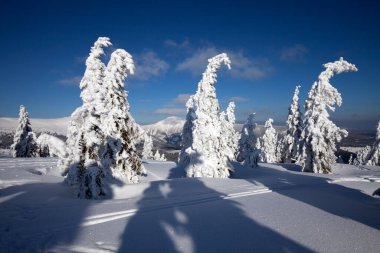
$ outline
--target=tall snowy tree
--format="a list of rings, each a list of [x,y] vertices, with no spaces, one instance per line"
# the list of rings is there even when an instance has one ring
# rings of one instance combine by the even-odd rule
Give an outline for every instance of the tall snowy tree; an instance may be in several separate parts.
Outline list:
[[[13,157],[35,157],[39,156],[38,145],[36,142],[36,137],[31,127],[28,114],[24,106],[22,104],[20,107],[18,124],[17,128],[15,132],[13,143],[11,146]]]
[[[127,73],[133,74],[134,66],[132,56],[124,50],[118,49],[113,52],[107,66],[100,60],[104,52],[103,48],[111,45],[109,38],[100,37],[95,43],[86,62],[86,70],[80,85],[83,104],[80,108],[76,109],[72,115],[68,131],[67,145],[70,151],[68,158],[62,161],[64,169],[63,173],[66,177],[66,182],[78,187],[78,197],[85,198],[97,198],[105,194],[103,182],[105,176],[111,176],[134,183],[139,181],[138,175],[144,174],[145,170],[135,149],[135,140],[141,133],[141,129],[135,122],[129,112],[129,105],[126,98],[127,94],[124,89],[124,83]]]
[[[235,131],[234,127],[235,121],[236,120],[234,112],[235,108],[235,104],[232,100],[228,105],[226,112],[222,112],[220,115],[221,125],[221,133],[222,133],[220,141],[221,145],[221,150],[224,150],[227,161],[232,161],[236,160],[237,151],[239,138],[239,134]]]
[[[366,165],[370,157],[371,149],[371,147],[369,146],[365,146],[367,147],[364,147],[357,152],[356,157],[353,162],[353,165]]]
[[[255,135],[254,131],[257,125],[254,121],[255,113],[251,113],[248,117],[242,129],[239,141],[237,160],[237,161],[242,162],[244,162],[244,165],[251,167],[257,167],[257,164],[259,160],[260,149],[257,149],[256,143],[257,141],[256,135]]]
[[[197,91],[195,95],[191,96],[187,104],[187,121],[184,126],[183,135],[184,140],[182,146],[179,163],[185,165],[187,177],[219,177],[224,178],[229,177],[229,169],[226,163],[224,150],[220,150],[221,127],[219,105],[216,95],[215,85],[217,76],[216,73],[223,63],[230,68],[230,61],[226,53],[222,53],[210,59],[208,65],[201,81],[199,82]]]
[[[149,135],[147,133],[144,142],[144,144],[142,154],[142,158],[145,159],[153,159],[154,155],[153,154],[152,148],[153,150],[153,144],[152,137]]]
[[[105,138],[102,128],[102,119],[107,113],[105,97],[107,92],[107,88],[103,85],[105,74],[105,64],[101,61],[101,57],[104,53],[103,48],[111,45],[108,37],[100,37],[94,44],[86,61],[86,69],[83,77],[80,83],[81,93],[81,97],[83,101],[83,105],[72,113],[70,125],[68,129],[67,143],[70,153],[67,161],[63,163],[66,167],[64,171],[67,183],[78,187],[78,197],[83,198],[97,198],[105,194],[103,187],[104,170],[102,169],[101,158],[101,148]]]
[[[336,150],[336,143],[341,141],[342,137],[348,136],[348,131],[338,128],[329,118],[329,114],[328,110],[335,111],[335,104],[341,107],[342,101],[341,95],[336,88],[330,84],[330,80],[335,74],[339,74],[344,72],[357,71],[357,68],[352,64],[340,58],[340,60],[322,65],[327,69],[319,75],[318,80],[313,85],[308,95],[308,98],[305,104],[305,110],[304,128],[302,134],[303,145],[302,164],[304,172],[327,173],[331,173],[331,164],[335,162],[336,158],[334,153]]]
[[[110,168],[113,176],[121,179],[125,179],[129,182],[135,183],[139,182],[139,175],[145,174],[145,169],[136,151],[135,145],[137,140],[139,130],[137,125],[129,112],[129,104],[127,100],[127,94],[124,88],[124,83],[127,73],[134,74],[134,63],[131,55],[123,49],[117,49],[111,54],[111,58],[107,66],[104,84],[107,89],[105,101],[108,110],[103,121],[106,136],[106,147],[102,159],[103,167]]]
[[[300,86],[296,86],[293,97],[292,102],[289,108],[288,117],[286,122],[287,126],[287,130],[285,135],[282,141],[282,155],[281,160],[286,163],[294,162],[298,160],[300,151],[300,143],[303,126],[302,119],[302,115],[300,110],[299,99],[299,90]]]
[[[272,122],[273,124],[273,119],[269,118],[265,123],[265,131],[264,135],[260,138],[261,154],[261,156],[262,162],[269,163],[273,163],[277,162],[277,135],[276,131],[273,127]]]
[[[380,120],[377,127],[377,129],[376,138],[374,143],[369,153],[368,152],[368,157],[366,163],[368,165],[376,166],[380,166]]]

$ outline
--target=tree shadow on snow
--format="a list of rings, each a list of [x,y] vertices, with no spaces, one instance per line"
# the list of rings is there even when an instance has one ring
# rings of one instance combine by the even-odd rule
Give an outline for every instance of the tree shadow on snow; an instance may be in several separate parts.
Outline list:
[[[158,181],[151,182],[149,187],[144,192],[138,203],[137,213],[128,220],[127,225],[121,239],[122,243],[120,247],[119,252],[198,252],[310,252],[310,250],[274,231],[257,223],[246,215],[238,202],[229,199],[225,199],[223,194],[206,186],[202,180],[195,178],[180,178],[182,179]],[[173,171],[180,168],[176,167]],[[172,174],[179,173],[176,171]]]
[[[69,245],[73,243],[81,230],[86,219],[87,211],[93,206],[98,204],[104,200],[77,199],[73,193],[73,190],[63,182],[57,183],[45,183],[40,182],[13,186],[4,189],[0,189],[0,195],[3,199],[0,203],[0,252],[52,252],[58,249],[59,252],[70,252]],[[112,198],[112,191],[109,185],[105,187],[108,194],[107,198]],[[114,183],[118,184],[117,179]]]
[[[275,192],[282,195],[307,204],[324,211],[335,215],[353,220],[376,229],[380,229],[380,220],[378,217],[380,210],[380,206],[374,198],[358,190],[346,187],[335,183],[324,175],[320,175],[311,173],[293,172],[288,171],[289,167],[282,164],[277,166],[284,167],[275,169],[263,164],[256,169],[248,168],[239,168],[244,172],[236,174],[236,178],[245,179],[252,183],[259,183],[265,186]],[[292,163],[290,170],[297,169]],[[247,170],[250,171],[250,177],[247,177]]]

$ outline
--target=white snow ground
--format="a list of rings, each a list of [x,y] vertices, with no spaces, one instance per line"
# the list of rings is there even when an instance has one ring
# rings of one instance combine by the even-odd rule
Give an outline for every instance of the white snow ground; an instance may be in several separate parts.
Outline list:
[[[150,174],[140,184],[130,185],[115,184],[111,187],[112,197],[104,200],[90,200],[76,199],[69,187],[62,183],[62,178],[55,166],[56,158],[0,158],[0,252],[208,252],[380,252],[380,199],[370,195],[380,186],[380,167],[359,167],[337,164],[332,175],[318,175],[301,173],[298,166],[293,164],[278,165],[262,164],[256,169],[243,168],[237,164],[234,179],[194,179],[182,178],[183,172],[170,162],[146,161],[145,166]]]

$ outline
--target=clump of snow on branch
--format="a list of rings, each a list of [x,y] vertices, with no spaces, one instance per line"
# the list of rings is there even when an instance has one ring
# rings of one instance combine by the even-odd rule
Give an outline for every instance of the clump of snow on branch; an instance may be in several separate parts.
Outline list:
[[[229,177],[229,170],[225,156],[225,151],[221,149],[222,127],[220,117],[219,104],[216,95],[215,87],[217,75],[216,73],[223,63],[230,69],[230,61],[226,53],[222,53],[210,59],[207,67],[202,79],[199,83],[195,95],[191,96],[186,104],[187,108],[187,113],[186,122],[183,129],[183,140],[179,163],[184,166],[188,177],[216,177],[225,178]]]
[[[348,132],[336,126],[329,118],[329,114],[328,110],[335,111],[335,105],[341,106],[342,102],[342,98],[337,89],[330,84],[330,79],[336,74],[347,72],[357,71],[357,68],[352,64],[340,58],[340,60],[330,63],[324,64],[325,70],[319,75],[318,79],[313,85],[308,95],[308,98],[305,104],[305,109],[304,128],[302,133],[303,147],[302,155],[301,159],[302,163],[303,171],[307,172],[324,173],[331,173],[331,166],[336,160],[335,154],[336,148],[336,143],[341,141],[342,138],[347,136]]]
[[[256,145],[257,139],[255,134],[254,131],[257,125],[254,120],[255,114],[253,113],[248,116],[248,117],[241,131],[240,139],[239,140],[237,161],[240,162],[244,162],[242,163],[246,166],[253,167],[257,167],[258,161],[259,161],[260,149],[258,149]]]
[[[263,136],[258,140],[260,140],[261,154],[261,158],[262,162],[269,163],[273,163],[277,162],[277,135],[276,131],[273,127],[273,119],[269,118],[265,123],[265,132]]]
[[[11,146],[11,150],[13,157],[39,157],[38,146],[36,140],[36,136],[31,127],[31,122],[30,124],[28,113],[23,105],[20,106],[18,125],[15,133],[13,143]]]

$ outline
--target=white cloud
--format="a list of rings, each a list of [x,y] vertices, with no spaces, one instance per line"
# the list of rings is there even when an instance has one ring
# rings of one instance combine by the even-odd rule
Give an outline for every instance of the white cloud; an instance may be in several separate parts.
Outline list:
[[[190,96],[190,94],[179,94],[170,102],[163,107],[155,110],[153,113],[158,114],[168,115],[175,116],[184,116],[186,112],[186,107],[185,105],[188,100]]]
[[[273,68],[267,59],[256,59],[245,56],[243,52],[238,51],[224,50],[219,50],[214,47],[208,47],[206,48],[202,48],[194,51],[193,55],[184,60],[183,62],[177,65],[176,70],[179,71],[188,71],[195,75],[199,75],[203,72],[207,65],[208,59],[212,57],[225,51],[229,56],[231,60],[231,69],[229,72],[231,75],[237,78],[249,79],[250,80],[259,79],[270,75],[273,70]]]
[[[156,53],[152,51],[147,51],[139,55],[137,55],[133,57],[135,62],[135,73],[132,77],[139,80],[147,80],[151,78],[152,77],[159,76],[165,74],[169,68],[169,64],[165,61],[159,58],[158,57]]]
[[[154,113],[157,114],[167,115],[176,116],[182,116],[184,115],[186,111],[184,107],[183,108],[165,107],[164,108],[160,108],[155,110]]]
[[[189,99],[191,95],[189,94],[180,94],[174,99],[174,103],[180,104],[181,105],[185,105]]]
[[[185,39],[185,40],[181,42],[177,42],[173,40],[169,39],[164,42],[164,44],[165,46],[174,48],[183,49],[190,48],[190,42],[188,38]]]
[[[238,96],[234,96],[230,98],[229,101],[240,102],[246,102],[250,100],[249,98]]]
[[[75,77],[71,77],[63,79],[57,81],[58,84],[69,86],[74,85],[78,85],[78,87],[82,78],[82,76],[73,76]]]
[[[295,61],[302,60],[303,58],[309,51],[304,45],[300,44],[297,44],[291,47],[285,48],[284,47],[281,51],[280,59],[284,61]]]

